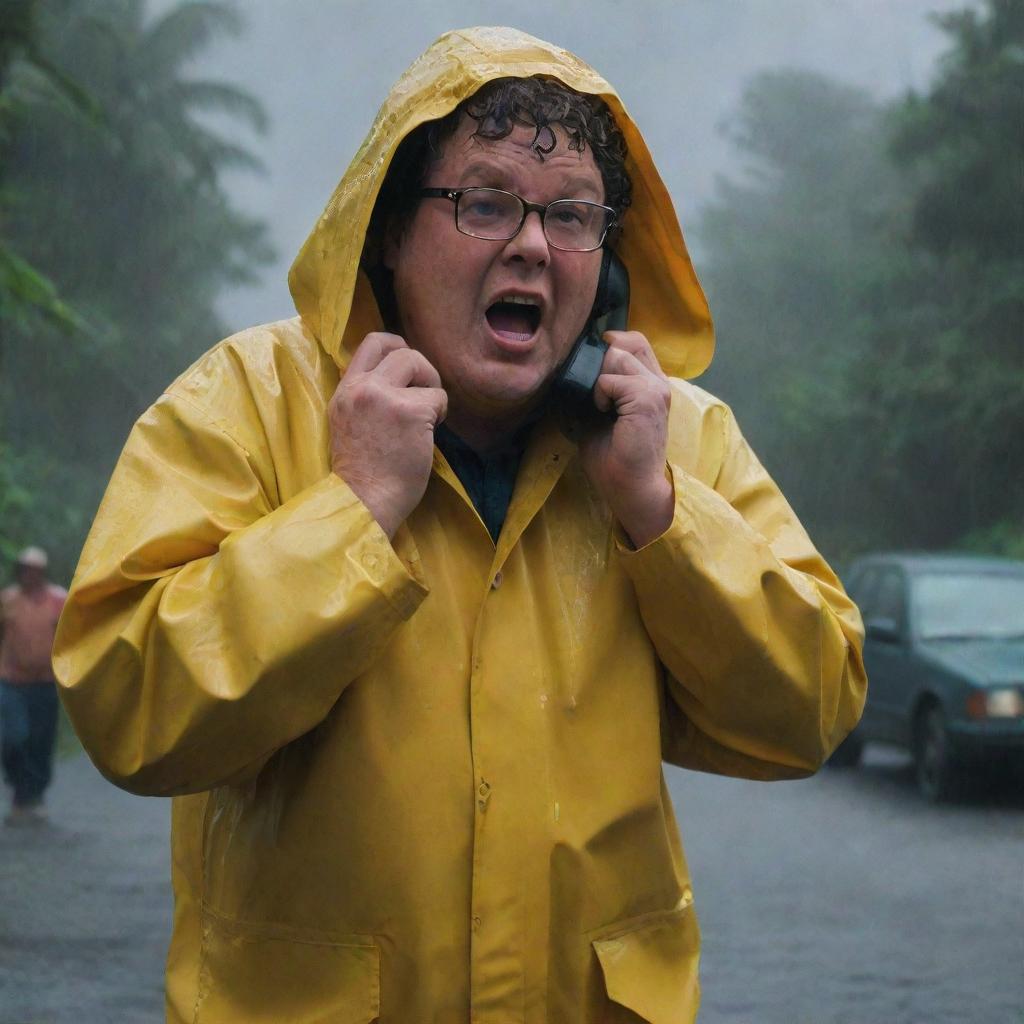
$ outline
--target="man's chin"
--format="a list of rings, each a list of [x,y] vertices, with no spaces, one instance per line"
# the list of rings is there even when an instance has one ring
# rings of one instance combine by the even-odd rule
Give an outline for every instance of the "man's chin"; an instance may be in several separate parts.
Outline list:
[[[478,419],[509,425],[513,429],[537,415],[543,406],[549,389],[550,375],[544,377],[519,380],[489,381],[474,389],[472,394],[466,393],[463,405],[466,411]]]
[[[549,392],[553,373],[518,387],[508,387],[494,395],[495,403],[507,409],[532,409],[543,403]]]

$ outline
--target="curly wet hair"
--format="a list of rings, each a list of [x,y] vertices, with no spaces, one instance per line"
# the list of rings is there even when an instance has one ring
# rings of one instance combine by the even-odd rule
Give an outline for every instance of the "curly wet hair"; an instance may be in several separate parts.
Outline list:
[[[389,223],[407,224],[419,202],[418,193],[431,166],[438,160],[466,114],[478,123],[473,137],[495,140],[508,136],[518,125],[535,128],[534,148],[541,159],[554,148],[555,139],[550,126],[559,125],[568,137],[569,149],[582,153],[589,145],[604,184],[606,204],[615,210],[617,222],[631,203],[632,187],[626,167],[627,144],[606,103],[599,97],[578,93],[555,79],[537,76],[526,78],[502,78],[487,83],[443,119],[424,123],[408,135],[399,145],[374,208],[370,233],[375,234]]]

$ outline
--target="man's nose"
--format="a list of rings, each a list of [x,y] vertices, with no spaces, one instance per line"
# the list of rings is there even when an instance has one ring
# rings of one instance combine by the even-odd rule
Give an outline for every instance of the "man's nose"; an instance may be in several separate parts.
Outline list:
[[[550,250],[544,230],[541,214],[536,211],[531,211],[527,215],[519,233],[507,242],[506,251],[511,258],[519,258],[531,264],[542,265],[546,264],[550,255]]]

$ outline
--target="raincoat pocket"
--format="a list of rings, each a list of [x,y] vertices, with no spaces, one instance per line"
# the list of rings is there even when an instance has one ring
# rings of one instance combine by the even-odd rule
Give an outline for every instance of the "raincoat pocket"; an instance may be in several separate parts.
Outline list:
[[[689,889],[672,910],[622,922],[591,941],[601,967],[607,995],[610,1000],[632,1011],[649,1024],[689,1024],[695,1019],[699,1003],[698,965],[700,936]]]
[[[368,935],[343,936],[278,925],[237,922],[204,909],[199,989],[193,1024],[310,1024],[370,1024],[380,1013],[380,949]]]

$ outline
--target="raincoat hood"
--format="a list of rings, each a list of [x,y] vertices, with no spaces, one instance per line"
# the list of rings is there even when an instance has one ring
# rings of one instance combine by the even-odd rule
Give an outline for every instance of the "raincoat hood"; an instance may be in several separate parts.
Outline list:
[[[385,101],[371,129],[291,268],[289,282],[296,308],[306,326],[340,367],[366,334],[382,325],[368,277],[359,271],[363,245],[373,206],[397,147],[404,137],[424,122],[441,119],[492,79],[548,75],[580,93],[598,95],[608,104],[629,146],[626,167],[633,183],[633,197],[616,250],[631,274],[630,327],[647,336],[666,374],[690,379],[707,369],[714,349],[713,330],[707,303],[692,266],[670,197],[638,129],[610,84],[572,53],[519,31],[501,26],[453,31],[442,35],[400,78]]]

